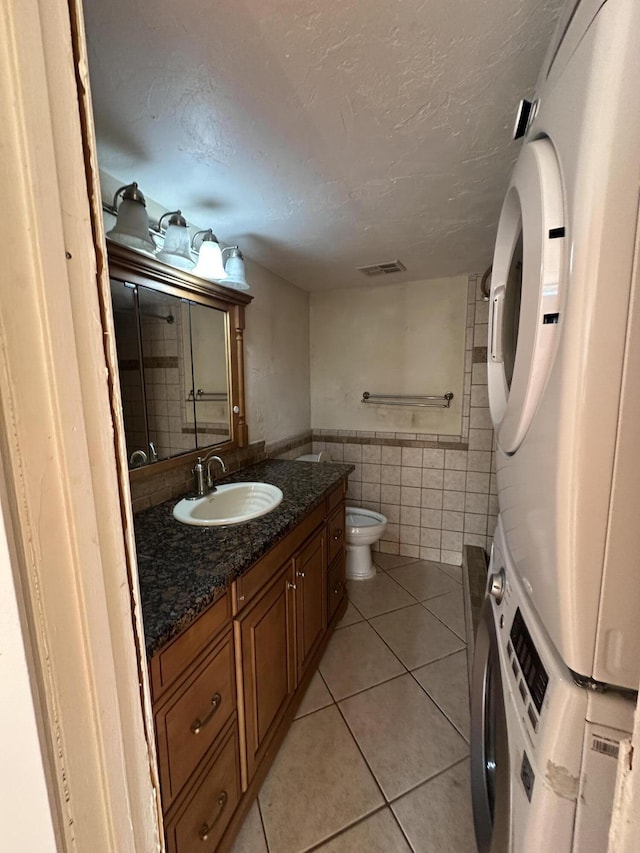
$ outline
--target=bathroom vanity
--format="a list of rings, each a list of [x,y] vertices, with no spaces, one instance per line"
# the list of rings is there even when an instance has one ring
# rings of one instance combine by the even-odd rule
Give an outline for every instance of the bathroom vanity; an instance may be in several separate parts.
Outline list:
[[[149,662],[167,848],[170,853],[228,850],[275,757],[332,632],[346,608],[344,529],[346,480],[352,465],[302,463],[277,460],[264,462],[229,477],[229,481],[253,480],[272,483],[283,490],[283,502],[270,514],[236,526],[203,528],[183,526],[172,517],[173,500],[145,511],[136,516],[136,535],[147,654]]]

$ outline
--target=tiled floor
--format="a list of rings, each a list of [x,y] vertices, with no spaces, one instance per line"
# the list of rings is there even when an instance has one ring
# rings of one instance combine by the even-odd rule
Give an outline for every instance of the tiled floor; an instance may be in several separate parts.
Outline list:
[[[308,850],[338,853],[475,853],[469,789],[469,716],[465,630],[459,568],[397,556],[375,554],[379,572],[372,580],[349,583],[350,604],[346,614],[333,636],[288,735],[233,848],[233,853],[301,853]]]

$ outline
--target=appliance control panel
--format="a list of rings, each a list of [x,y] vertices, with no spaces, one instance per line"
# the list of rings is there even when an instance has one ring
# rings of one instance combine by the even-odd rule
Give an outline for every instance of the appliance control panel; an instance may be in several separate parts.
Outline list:
[[[538,654],[519,607],[517,608],[511,628],[509,640],[507,644],[507,652],[519,692],[525,707],[528,719],[534,733],[538,730],[538,716],[541,712],[548,685],[549,678]]]

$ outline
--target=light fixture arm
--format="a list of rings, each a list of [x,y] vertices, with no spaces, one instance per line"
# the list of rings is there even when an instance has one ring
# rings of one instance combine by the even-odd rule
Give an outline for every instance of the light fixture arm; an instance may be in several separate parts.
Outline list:
[[[187,223],[180,210],[178,210],[165,213],[160,218],[158,222],[158,229],[162,234],[162,223],[165,218],[170,217],[169,221],[169,225],[178,225],[176,226],[187,228]]]
[[[197,239],[200,235],[204,235],[200,241],[200,245],[206,242],[212,242],[219,243],[218,239],[210,228],[208,229],[204,229],[196,232],[193,237],[191,243],[191,247],[194,252],[199,252],[195,245]]]

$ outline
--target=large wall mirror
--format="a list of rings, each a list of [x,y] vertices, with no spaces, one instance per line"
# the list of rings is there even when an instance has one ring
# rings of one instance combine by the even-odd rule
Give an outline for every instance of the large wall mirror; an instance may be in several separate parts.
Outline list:
[[[108,243],[110,281],[128,461],[131,474],[163,464],[175,464],[174,460],[215,446],[221,450],[247,445],[247,430],[245,415],[243,365],[244,306],[253,298],[244,293],[213,284],[116,244]]]

